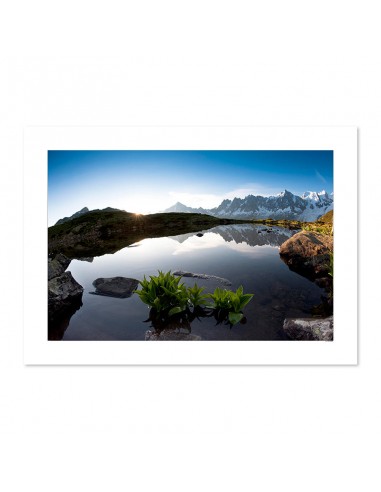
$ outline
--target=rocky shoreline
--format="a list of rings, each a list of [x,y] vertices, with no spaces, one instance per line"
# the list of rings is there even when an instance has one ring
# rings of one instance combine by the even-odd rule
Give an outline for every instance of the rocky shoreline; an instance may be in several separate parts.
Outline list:
[[[290,269],[314,282],[321,287],[327,292],[327,298],[322,300],[321,306],[317,306],[316,311],[321,313],[322,317],[310,318],[291,319],[285,318],[283,325],[283,329],[288,336],[293,340],[310,340],[333,341],[333,279],[331,269],[331,260],[333,253],[333,237],[328,235],[319,234],[315,232],[301,231],[293,236],[282,244],[279,249],[280,256]]]
[[[295,340],[332,341],[333,339],[333,316],[328,316],[330,317],[320,319],[312,318],[284,319],[283,329],[291,339]]]
[[[48,340],[55,340],[62,339],[62,336],[70,321],[71,316],[82,306],[82,297],[84,289],[73,277],[71,273],[66,270],[72,261],[60,253],[51,258],[48,258],[48,319],[49,323],[48,332]]]

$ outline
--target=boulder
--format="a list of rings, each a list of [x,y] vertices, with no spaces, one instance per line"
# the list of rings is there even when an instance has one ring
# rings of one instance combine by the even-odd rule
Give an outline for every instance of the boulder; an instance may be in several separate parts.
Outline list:
[[[84,289],[72,276],[70,272],[64,272],[59,276],[52,278],[48,283],[48,304],[49,318],[51,318],[62,312],[67,308],[71,307],[73,303],[76,305],[81,304],[82,295]]]
[[[333,341],[333,316],[319,319],[316,318],[284,319],[283,329],[292,340]]]
[[[120,277],[114,277],[110,278],[99,278],[94,281],[92,285],[96,288],[96,292],[89,292],[92,294],[98,295],[109,296],[119,298],[126,298],[130,297],[137,288],[139,284],[138,280],[132,278]]]
[[[165,329],[161,331],[153,331],[149,330],[145,332],[145,341],[200,341],[201,337],[196,335],[192,335],[192,334],[188,332],[184,332],[180,330],[172,329]]]
[[[67,258],[67,257],[60,253],[58,253],[52,258],[48,258],[48,280],[50,280],[55,277],[59,277],[67,268],[70,264],[71,260]]]
[[[303,231],[296,234],[287,240],[281,245],[279,250],[281,257],[289,267],[292,270],[311,279],[315,279],[319,277],[326,277],[330,269],[330,256],[333,252],[333,237],[312,232]]]

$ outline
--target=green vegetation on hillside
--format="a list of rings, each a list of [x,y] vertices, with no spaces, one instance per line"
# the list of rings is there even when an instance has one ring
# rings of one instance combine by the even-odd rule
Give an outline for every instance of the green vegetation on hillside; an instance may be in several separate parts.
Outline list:
[[[333,224],[333,210],[331,210],[324,215],[318,219],[318,222],[322,222],[326,223]]]
[[[90,256],[99,256],[104,254],[113,253],[142,239],[182,234],[211,228],[221,224],[241,223],[246,221],[222,219],[203,214],[173,213],[162,213],[147,215],[138,215],[123,211],[95,210],[66,222],[48,228],[48,249],[50,254],[61,252],[70,258]]]
[[[276,220],[272,219],[254,220],[251,222],[258,224],[262,224],[270,227],[274,226],[287,228],[292,230],[299,229],[320,234],[333,236],[333,209],[324,215],[315,222],[303,222],[295,220]]]
[[[278,220],[269,218],[267,219],[260,219],[252,220],[252,223],[257,224],[262,224],[268,226],[274,226],[287,228],[292,230],[293,229],[300,229],[301,227],[302,222],[296,220],[292,220],[280,219]]]

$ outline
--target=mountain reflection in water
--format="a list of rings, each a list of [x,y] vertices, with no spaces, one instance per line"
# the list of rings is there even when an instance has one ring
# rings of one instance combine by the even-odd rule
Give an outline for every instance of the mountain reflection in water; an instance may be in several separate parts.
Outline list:
[[[206,231],[201,231],[203,234],[210,233],[219,235],[226,242],[230,242],[234,241],[237,244],[245,243],[251,246],[262,246],[266,245],[275,247],[279,247],[285,241],[298,232],[298,230],[291,230],[279,227],[273,227],[259,226],[251,224],[236,224],[230,225],[217,226]],[[170,238],[182,243],[193,237],[197,237],[195,233],[190,233],[174,236],[169,236]]]

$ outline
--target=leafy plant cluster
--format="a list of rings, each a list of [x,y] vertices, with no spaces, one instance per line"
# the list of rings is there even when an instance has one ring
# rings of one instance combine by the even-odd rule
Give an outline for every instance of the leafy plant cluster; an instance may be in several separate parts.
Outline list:
[[[158,316],[162,317],[169,317],[192,310],[211,309],[215,312],[216,318],[222,319],[227,318],[230,324],[234,325],[243,319],[242,309],[252,300],[253,294],[244,294],[242,285],[235,292],[230,290],[216,288],[214,293],[204,293],[204,288],[199,286],[195,283],[193,287],[188,287],[183,283],[181,283],[181,277],[174,276],[170,271],[166,273],[159,271],[157,276],[150,276],[148,281],[144,275],[144,279],[140,281],[141,289],[136,291],[142,301],[153,309]]]
[[[235,292],[229,290],[218,288],[215,289],[214,293],[209,295],[214,302],[213,308],[223,313],[224,311],[228,312],[228,316],[229,322],[233,325],[239,322],[243,317],[242,309],[249,303],[253,296],[253,294],[244,294],[242,285]]]

